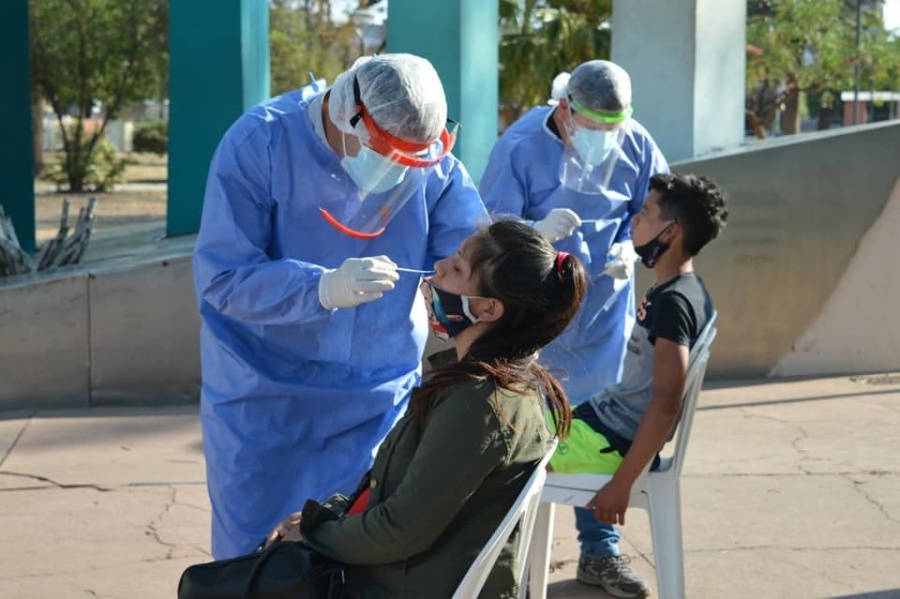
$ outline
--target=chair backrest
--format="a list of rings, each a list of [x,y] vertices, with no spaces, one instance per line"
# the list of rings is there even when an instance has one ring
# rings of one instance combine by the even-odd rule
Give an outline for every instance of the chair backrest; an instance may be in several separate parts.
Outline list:
[[[717,335],[717,330],[714,325],[718,313],[714,311],[691,350],[682,401],[679,410],[678,416],[667,438],[667,442],[671,441],[677,433],[678,437],[670,463],[661,469],[675,468],[676,473],[680,475],[687,443],[689,439],[697,403],[704,379],[709,357],[710,347]]]
[[[682,399],[677,417],[666,439],[667,444],[674,438],[681,421],[685,413],[688,402],[691,398],[690,394],[699,375],[701,379],[700,383],[702,387],[701,363],[708,358],[709,348],[717,334],[717,330],[714,326],[717,316],[717,311],[713,311],[712,315],[699,335],[690,352]]]
[[[556,440],[546,455],[537,466],[504,519],[476,558],[453,595],[453,599],[474,599],[479,595],[504,546],[515,529],[516,525],[520,523],[520,534],[516,564],[519,570],[517,578],[524,589],[526,585],[524,578],[525,566],[541,495],[547,475],[547,466],[557,446]]]
[[[717,319],[718,313],[715,309],[703,329],[700,333],[691,350],[691,354],[689,362],[689,368],[695,362],[702,351],[708,350],[717,334],[717,330],[714,326]]]

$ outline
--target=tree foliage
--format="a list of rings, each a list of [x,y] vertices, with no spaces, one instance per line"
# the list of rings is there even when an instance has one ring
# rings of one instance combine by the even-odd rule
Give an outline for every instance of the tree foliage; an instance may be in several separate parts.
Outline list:
[[[168,153],[168,122],[161,120],[151,120],[136,124],[133,135],[133,148],[135,152],[150,152],[162,156]]]
[[[321,77],[330,82],[348,66],[350,62],[358,56],[358,46],[352,24],[336,24],[332,17],[332,9],[330,0],[270,0],[270,45],[272,94],[276,95],[298,88],[308,83],[308,73],[312,72],[317,78]]]
[[[796,133],[799,129],[799,112],[796,105],[802,91],[815,95],[827,116],[836,107],[842,90],[854,89],[856,64],[860,67],[862,81],[878,89],[896,89],[898,85],[898,65],[900,61],[900,43],[884,31],[880,13],[866,9],[861,14],[862,33],[858,50],[856,46],[856,0],[757,0],[748,2],[747,41],[748,45],[747,82],[748,95],[747,112],[748,122],[758,137],[765,137],[766,130],[780,110],[785,110],[782,127],[783,133]],[[820,127],[825,128],[829,119],[820,119]]]
[[[561,72],[571,70],[586,60],[609,57],[611,39],[608,25],[611,14],[611,0],[499,0],[501,37],[499,53],[500,63],[500,100],[503,120],[510,123],[531,107],[544,103],[548,99],[553,78]]]
[[[493,0],[499,2],[501,35],[500,46],[500,100],[503,119],[510,123],[531,107],[544,103],[548,98],[552,80],[560,72],[569,71],[582,62],[596,58],[608,58],[610,51],[610,35],[608,24],[613,0]],[[270,40],[272,92],[278,94],[305,85],[310,71],[330,82],[360,54],[360,35],[351,23],[337,24],[331,17],[331,2],[327,0],[270,0]],[[361,9],[372,4],[375,0],[358,0],[357,5]]]
[[[109,120],[116,119],[122,109],[136,102],[158,94],[167,66],[167,0],[30,0],[31,65],[34,83],[56,113],[61,129],[65,154],[62,166],[70,191],[82,191],[89,187],[99,188],[110,179],[104,175],[95,179],[98,144]],[[98,105],[102,108],[98,123],[90,122]],[[67,125],[65,115],[74,116],[74,124]]]

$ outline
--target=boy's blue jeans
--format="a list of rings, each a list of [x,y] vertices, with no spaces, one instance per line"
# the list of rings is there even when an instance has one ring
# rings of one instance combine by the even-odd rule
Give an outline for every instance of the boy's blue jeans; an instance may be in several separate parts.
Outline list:
[[[580,553],[582,557],[603,557],[619,555],[619,547],[620,535],[614,526],[599,522],[594,515],[593,511],[585,508],[575,507],[576,525],[580,547]]]
[[[576,526],[581,550],[581,557],[603,557],[619,555],[619,549],[620,535],[614,526],[599,522],[595,517],[593,511],[585,508],[575,507]],[[589,425],[592,429],[606,437],[611,447],[615,448],[623,457],[630,447],[631,441],[612,431],[599,419],[590,402],[585,402],[574,409],[573,416]],[[650,469],[656,469],[660,463],[657,455]]]

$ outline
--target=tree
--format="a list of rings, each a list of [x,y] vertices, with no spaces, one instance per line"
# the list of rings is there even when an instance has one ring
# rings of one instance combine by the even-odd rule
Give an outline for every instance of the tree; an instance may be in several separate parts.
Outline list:
[[[612,0],[499,0],[499,7],[501,35],[499,54],[500,70],[500,100],[503,120],[510,123],[531,107],[544,103],[548,99],[553,78],[561,72],[568,71],[587,60],[609,57],[611,42],[609,23]]]
[[[879,12],[865,9],[862,13],[862,25],[865,32],[856,47],[856,0],[751,0],[748,4],[747,40],[748,44],[747,85],[747,121],[757,137],[764,137],[774,118],[782,111],[782,133],[793,134],[799,131],[801,92],[816,97],[821,109],[818,128],[826,128],[842,91],[854,87],[854,68],[858,63],[864,81],[893,90],[897,84],[897,65],[900,60],[900,47],[884,31]]]
[[[70,191],[76,192],[103,186],[96,172],[97,149],[108,122],[116,118],[122,109],[136,102],[158,94],[160,80],[167,68],[167,61],[160,57],[167,47],[167,0],[30,0],[31,55],[34,83],[52,107],[60,124],[65,155],[62,167]],[[64,117],[70,114],[75,118],[74,125],[67,126]],[[98,122],[91,121],[98,107],[102,108]]]
[[[324,78],[330,82],[347,67],[356,56],[357,45],[352,24],[336,25],[332,18],[331,4],[330,0],[270,0],[270,38],[271,84],[273,96],[301,87],[308,82],[308,73],[312,72],[315,76]]]

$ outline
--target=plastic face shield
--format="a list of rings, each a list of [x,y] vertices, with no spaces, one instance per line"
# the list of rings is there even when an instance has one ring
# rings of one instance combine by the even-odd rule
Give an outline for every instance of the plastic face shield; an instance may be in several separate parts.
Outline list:
[[[565,187],[579,193],[591,195],[605,194],[614,173],[616,165],[622,157],[622,145],[627,134],[632,107],[617,113],[609,113],[593,111],[577,103],[570,96],[566,122],[567,139],[559,169],[559,179]]]
[[[320,212],[326,221],[343,233],[358,239],[372,239],[382,234],[391,220],[415,194],[422,189],[430,169],[441,162],[451,151],[455,143],[458,124],[452,121],[441,133],[437,140],[426,143],[412,143],[393,136],[378,126],[362,103],[357,82],[353,82],[357,111],[349,123],[355,128],[364,128],[367,136],[355,157],[346,154],[340,161],[354,188],[350,195],[351,199],[339,205],[320,206]]]

